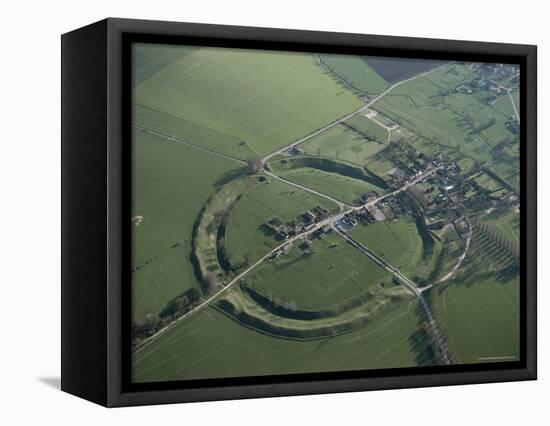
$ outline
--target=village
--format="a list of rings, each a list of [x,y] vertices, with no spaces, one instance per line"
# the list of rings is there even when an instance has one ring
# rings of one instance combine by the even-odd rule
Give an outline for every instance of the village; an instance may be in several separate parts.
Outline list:
[[[363,193],[360,198],[360,207],[351,209],[333,222],[333,226],[341,232],[347,233],[357,226],[369,226],[374,223],[384,221],[394,221],[406,215],[419,218],[427,231],[436,239],[440,239],[438,233],[448,225],[454,227],[459,237],[464,240],[469,239],[470,227],[466,218],[466,213],[484,210],[490,211],[500,208],[519,208],[519,199],[517,194],[482,164],[466,175],[455,161],[445,161],[440,151],[425,154],[406,147],[406,144],[395,145],[387,152],[394,166],[387,174],[387,182],[391,192],[403,187],[415,180],[419,181],[405,191],[383,196],[374,190]],[[264,224],[277,241],[284,241],[308,231],[320,222],[330,217],[330,212],[325,208],[318,205],[285,224],[275,217]],[[332,232],[332,227],[328,223],[300,239],[299,249],[305,254],[313,254],[313,240],[324,237]],[[271,255],[271,260],[287,253],[293,248],[293,243],[289,241]],[[293,152],[295,156],[301,152]]]

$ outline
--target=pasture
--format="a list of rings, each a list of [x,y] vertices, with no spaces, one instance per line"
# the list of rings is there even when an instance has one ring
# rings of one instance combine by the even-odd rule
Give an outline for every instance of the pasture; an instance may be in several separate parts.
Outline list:
[[[237,49],[197,48],[165,66],[135,87],[133,93],[134,102],[154,110],[163,112],[245,142],[249,148],[261,156],[271,152],[361,107],[362,103],[352,92],[339,84],[318,65],[312,54],[269,51],[257,51]]]
[[[433,356],[426,348],[426,341],[419,327],[414,305],[405,304],[386,315],[371,325],[350,333],[314,341],[297,341],[275,338],[248,328],[213,308],[205,308],[188,319],[177,324],[157,339],[133,355],[132,378],[134,382],[143,382],[165,380],[187,380],[194,379],[316,372],[408,367],[432,362]]]
[[[156,110],[137,104],[133,104],[133,110],[132,123],[142,128],[149,129],[169,137],[174,137],[179,140],[194,145],[225,155],[242,160],[252,157],[256,157],[257,155],[246,142],[234,136],[222,133],[216,130],[184,119],[165,112]]]
[[[496,220],[491,224],[482,216],[472,219],[472,236],[470,248],[468,252],[467,263],[470,273],[477,272],[495,272],[515,267],[519,261],[519,246],[518,241],[515,241],[515,237],[519,238],[517,230],[508,229],[510,234],[507,233],[503,236],[499,231],[503,229],[509,228],[510,224],[507,224],[505,220]]]
[[[374,104],[374,108],[421,137],[412,142],[415,148],[427,154],[439,149],[446,156],[457,161],[466,170],[476,161],[486,162],[497,175],[514,188],[518,185],[518,176],[517,157],[509,155],[509,150],[498,149],[499,145],[506,144],[514,136],[506,129],[505,122],[508,116],[495,107],[486,104],[481,93],[471,94],[453,93],[454,89],[463,82],[478,76],[478,74],[464,67],[456,65],[452,68],[444,68],[424,77],[417,78],[398,87],[387,96]]]
[[[246,285],[251,287],[268,298],[284,303],[295,304],[297,310],[314,311],[330,309],[354,296],[367,291],[374,295],[379,292],[379,284],[383,282],[387,285],[391,285],[391,278],[388,273],[333,232],[325,238],[314,240],[311,254],[304,253],[299,247],[303,242],[297,241],[289,254],[280,257],[262,265],[255,271],[245,278]]]
[[[494,179],[489,175],[485,173],[482,173],[474,179],[477,184],[488,191],[491,192],[495,191],[501,188],[502,186],[499,182]]]
[[[368,139],[377,142],[381,144],[385,144],[389,142],[389,134],[388,130],[373,120],[363,115],[357,115],[345,121],[344,123],[361,133]],[[382,120],[379,122],[383,124]]]
[[[358,205],[362,204],[361,197],[364,193],[374,191],[380,194],[384,192],[381,188],[366,181],[318,169],[306,167],[292,169],[280,174],[283,177],[293,182],[306,186],[324,194],[329,195],[349,205]]]
[[[422,240],[419,234],[414,219],[408,218],[401,218],[395,221],[384,221],[371,224],[367,226],[363,225],[356,226],[351,233],[352,237],[361,243],[378,256],[391,265],[399,269],[405,275],[410,277],[409,275],[423,255],[423,251]]]
[[[509,242],[515,250],[519,252],[520,238],[520,217],[519,212],[510,209],[508,210],[496,210],[484,217],[488,228],[500,239]]]
[[[244,193],[260,183],[263,178],[256,175],[242,176],[225,184],[210,198],[202,210],[195,224],[193,239],[193,249],[194,259],[197,264],[201,279],[212,272],[218,279],[223,281],[226,273],[230,271],[231,266],[223,256],[224,240],[224,236],[222,232],[225,228],[229,216],[235,204]]]
[[[371,251],[391,265],[397,268],[407,277],[420,284],[424,280],[428,279],[436,269],[441,248],[441,243],[431,237],[423,227],[419,219],[414,219],[410,217],[402,217],[396,220],[377,222],[366,226],[361,224],[355,227],[351,233],[352,237],[363,244]]]
[[[229,263],[233,265],[252,263],[267,253],[282,242],[276,240],[273,232],[264,225],[271,219],[276,218],[285,223],[298,217],[308,210],[320,205],[334,212],[339,209],[334,202],[307,192],[278,180],[270,179],[243,194],[233,207],[227,223],[225,235],[225,250]]]
[[[448,334],[463,363],[473,363],[497,361],[513,361],[519,359],[519,280],[518,276],[500,278],[495,274],[485,274],[456,280],[446,286],[436,297],[436,307],[441,318],[445,322]]]
[[[322,65],[330,71],[334,77],[342,81],[345,86],[352,88],[359,93],[371,95],[380,94],[389,87],[388,83],[364,60],[361,57],[348,55],[326,54],[319,54],[319,59]]]
[[[300,145],[300,148],[309,155],[331,158],[348,162],[361,166],[365,166],[366,160],[384,148],[384,145],[373,140],[369,140],[351,129],[343,125],[339,125],[315,137]]]
[[[132,192],[132,236],[133,240],[132,253],[132,295],[133,319],[142,320],[147,314],[156,315],[163,309],[167,302],[198,283],[190,262],[192,231],[194,223],[202,207],[214,191],[216,183],[223,176],[234,171],[236,167],[231,162],[213,157],[193,149],[166,141],[153,135],[134,130],[132,150],[133,171]],[[192,181],[193,185],[178,184]]]
[[[134,87],[151,76],[164,67],[173,62],[181,58],[192,50],[192,47],[177,46],[175,45],[159,44],[132,43],[132,82]]]
[[[444,62],[429,60],[424,60],[403,58],[377,57],[366,56],[362,58],[372,69],[386,81],[392,84],[429,70],[443,64]]]

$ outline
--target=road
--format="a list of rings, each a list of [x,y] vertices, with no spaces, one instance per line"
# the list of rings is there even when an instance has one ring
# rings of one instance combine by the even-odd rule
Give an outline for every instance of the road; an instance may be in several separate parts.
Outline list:
[[[405,80],[403,80],[393,84],[380,94],[368,101],[365,105],[349,114],[331,123],[324,127],[313,132],[290,144],[274,152],[269,154],[261,159],[263,165],[273,157],[284,153],[290,149],[297,146],[310,139],[328,130],[364,111],[389,93],[389,92],[403,84],[413,80],[417,78],[425,76],[443,68],[447,66],[447,63],[431,70],[418,74]]]
[[[509,88],[498,83],[493,80],[488,80],[500,88],[506,90],[507,94],[508,95],[512,105],[515,114],[518,121],[519,123],[520,119],[519,112],[512,96],[511,93],[514,90],[511,88]]]
[[[439,280],[439,282],[443,282],[451,278],[456,272],[460,267],[465,259],[469,250],[473,230],[471,224],[468,219],[465,218],[465,220],[468,225],[468,236],[466,240],[465,247],[464,251],[453,268],[449,273]]]
[[[202,309],[215,299],[230,289],[237,282],[267,259],[274,253],[279,250],[285,245],[290,244],[311,234],[323,227],[327,225],[335,228],[334,224],[343,218],[346,214],[374,205],[378,202],[390,196],[395,195],[405,190],[436,172],[439,168],[435,168],[419,177],[407,183],[400,188],[388,194],[383,195],[360,206],[354,207],[349,207],[345,210],[321,220],[309,229],[298,234],[286,240],[274,248],[265,255],[236,276],[216,293],[210,296],[194,308],[155,333],[144,341],[142,345],[135,349],[134,353],[137,353],[155,339],[180,321],[187,318]],[[416,288],[415,284],[401,274],[403,281],[408,280],[412,287]],[[282,179],[276,175],[266,172],[270,175],[278,179]],[[324,195],[311,190],[319,195]],[[394,268],[399,274],[401,273]],[[283,179],[287,183],[289,182]]]
[[[418,297],[421,293],[415,283],[410,280],[406,277],[396,268],[386,262],[368,249],[368,248],[358,241],[351,237],[336,226],[333,226],[333,229],[343,238],[349,243],[360,251],[372,260],[378,265],[394,276],[406,286],[414,295]]]
[[[420,288],[412,281],[405,276],[396,268],[389,264],[372,252],[365,246],[340,230],[335,226],[332,227],[339,235],[372,260],[379,266],[383,268],[394,276],[410,290],[419,300],[422,306],[433,332],[433,336],[436,341],[438,347],[440,348],[442,357],[445,364],[450,364],[450,358],[447,352],[444,340],[441,336],[430,307],[422,294],[425,290],[432,286]]]
[[[351,207],[343,202],[329,195],[310,188],[294,182],[290,180],[283,177],[277,175],[269,171],[264,169],[264,173],[273,178],[281,181],[292,186],[299,188],[305,191],[325,198],[330,200],[338,205],[341,212],[347,207]]]
[[[210,296],[194,308],[146,339],[133,353],[137,353],[160,335],[164,333],[177,323],[197,312],[221,295],[226,292],[237,282],[286,244],[291,243],[306,236],[327,225],[333,226],[335,222],[343,218],[345,214],[373,205],[386,198],[406,190],[410,187],[436,172],[438,168],[432,170],[407,183],[395,191],[372,200],[360,206],[352,207],[330,196],[283,178],[267,170],[265,166],[267,161],[275,156],[283,153],[289,149],[302,143],[330,129],[365,110],[397,87],[407,82],[434,72],[446,66],[443,65],[394,84],[360,108],[340,119],[322,128],[317,130],[290,144],[262,158],[261,163],[265,174],[299,188],[331,200],[340,207],[340,213],[329,217],[317,223],[311,228],[293,237],[276,247],[235,277],[216,293]],[[133,127],[141,131],[149,133],[169,141],[187,146],[214,156],[232,161],[244,165],[248,163],[239,159],[219,153],[159,132],[132,124]]]

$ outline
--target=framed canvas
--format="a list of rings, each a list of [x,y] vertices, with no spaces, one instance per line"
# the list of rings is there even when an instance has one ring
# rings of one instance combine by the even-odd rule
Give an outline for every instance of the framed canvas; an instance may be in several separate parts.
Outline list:
[[[62,390],[101,404],[119,406],[536,379],[536,46],[117,19],[110,18],[62,36]]]

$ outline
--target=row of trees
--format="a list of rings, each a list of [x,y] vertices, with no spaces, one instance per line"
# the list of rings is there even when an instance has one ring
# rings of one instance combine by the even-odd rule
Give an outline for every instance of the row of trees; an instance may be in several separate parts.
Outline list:
[[[434,322],[430,322],[426,312],[422,312],[420,316],[422,319],[422,327],[432,346],[435,358],[438,364],[444,364],[448,361],[452,364],[456,364],[460,363],[460,358],[449,336],[444,322],[441,318],[437,306],[437,299],[439,292],[439,288],[432,288],[422,293],[421,297],[424,299]],[[421,302],[417,308],[421,309]]]
[[[143,320],[136,320],[132,322],[132,346],[139,346],[141,342],[154,334],[163,328],[195,307],[201,302],[199,291],[193,288],[187,291],[183,294],[171,300],[158,315],[147,314]]]

